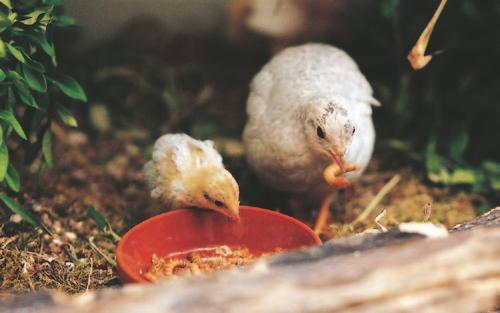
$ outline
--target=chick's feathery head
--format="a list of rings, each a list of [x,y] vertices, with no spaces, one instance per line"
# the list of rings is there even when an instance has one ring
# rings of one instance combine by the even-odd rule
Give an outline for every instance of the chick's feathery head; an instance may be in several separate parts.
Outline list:
[[[338,164],[342,168],[344,163],[343,158],[356,131],[356,129],[349,117],[346,109],[340,105],[330,101],[319,101],[307,107],[306,117],[304,126],[306,137],[311,148],[319,154],[328,157]]]
[[[144,167],[144,176],[153,198],[159,198],[171,209],[186,207],[211,209],[237,220],[239,219],[239,187],[232,175],[224,168],[220,154],[213,148],[213,142],[196,140],[184,134],[165,134],[155,142],[152,158]]]
[[[213,210],[225,215],[235,220],[239,220],[239,188],[237,183],[231,174],[224,168],[207,166],[198,169],[188,178],[186,183],[191,191],[192,189],[192,206],[201,208],[205,208]]]

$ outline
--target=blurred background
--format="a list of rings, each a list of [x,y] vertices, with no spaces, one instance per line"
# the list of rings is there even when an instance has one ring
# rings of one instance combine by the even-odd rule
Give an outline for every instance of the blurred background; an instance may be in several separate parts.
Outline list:
[[[44,132],[26,129],[31,140],[26,143],[16,138],[9,139],[10,161],[19,171],[22,189],[7,193],[28,209],[38,220],[23,221],[7,210],[0,210],[0,241],[5,249],[0,250],[0,288],[27,290],[40,287],[76,292],[118,283],[112,257],[116,244],[102,226],[111,225],[119,234],[145,218],[161,212],[161,204],[152,201],[143,182],[142,166],[150,156],[154,139],[167,132],[185,132],[199,139],[213,139],[227,166],[240,185],[242,203],[283,211],[311,224],[316,216],[315,208],[298,212],[288,211],[289,195],[272,190],[260,183],[246,164],[240,137],[246,120],[245,110],[249,82],[274,53],[288,46],[314,41],[328,43],[343,49],[352,56],[373,87],[375,96],[383,105],[373,111],[378,140],[372,162],[364,175],[349,190],[338,192],[334,201],[335,210],[324,239],[373,228],[375,216],[386,209],[387,213],[382,223],[389,227],[403,222],[428,220],[451,227],[487,211],[500,203],[500,0],[454,0],[448,2],[434,31],[427,51],[436,55],[425,68],[415,73],[405,58],[439,4],[438,0],[144,0],[42,0],[19,0],[20,13],[39,3],[55,5],[58,27],[48,28],[57,53],[57,69],[75,78],[85,90],[86,97],[75,87],[61,91],[79,102],[66,98],[53,86],[50,92],[70,110],[48,104],[47,116],[34,118],[30,107],[22,107],[15,112],[25,125],[40,123]],[[352,223],[389,180],[398,175],[402,179],[380,202],[370,216],[353,227]],[[26,29],[44,21],[39,13],[21,21]],[[46,233],[34,234],[29,224],[40,227],[42,222],[59,240]],[[102,213],[102,220],[88,214],[90,205]],[[34,256],[34,252],[55,258],[48,268],[43,256]],[[94,260],[90,279],[88,272],[89,260]],[[27,267],[31,276],[21,275]]]
[[[245,120],[244,108],[250,79],[277,49],[292,45],[313,41],[326,42],[346,50],[356,61],[373,86],[377,97],[384,106],[374,112],[378,137],[376,156],[382,159],[391,158],[390,166],[413,165],[425,171],[431,182],[485,194],[498,193],[499,187],[500,132],[498,128],[500,85],[498,77],[500,49],[500,2],[492,0],[481,1],[459,0],[448,3],[430,41],[429,53],[439,52],[429,66],[418,72],[413,71],[406,60],[406,56],[435,10],[440,1],[357,0],[353,1],[333,0],[273,0],[269,1],[233,0],[171,0],[155,1],[111,0],[96,2],[70,0],[64,6],[64,13],[75,18],[78,26],[65,31],[58,45],[63,62],[80,77],[90,96],[89,110],[105,107],[113,127],[145,127],[154,137],[166,131],[185,131],[200,138],[225,137],[239,139]],[[193,104],[204,96],[208,104]],[[491,207],[494,203],[487,203],[484,208]]]

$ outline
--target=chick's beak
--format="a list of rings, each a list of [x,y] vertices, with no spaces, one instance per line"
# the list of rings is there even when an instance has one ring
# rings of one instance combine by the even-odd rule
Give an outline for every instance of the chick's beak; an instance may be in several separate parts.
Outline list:
[[[224,214],[233,220],[239,223],[240,221],[239,208],[239,204],[235,206],[227,209],[228,210],[225,210]]]
[[[331,150],[333,151],[330,151],[333,161],[337,164],[342,172],[344,172],[345,168],[345,162],[342,157],[343,153],[341,154],[335,151],[336,150]]]

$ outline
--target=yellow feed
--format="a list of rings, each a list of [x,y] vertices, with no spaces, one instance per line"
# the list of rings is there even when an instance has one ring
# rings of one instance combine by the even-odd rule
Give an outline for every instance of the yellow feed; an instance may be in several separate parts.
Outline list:
[[[240,266],[247,265],[253,262],[258,258],[251,253],[248,248],[231,248],[227,246],[220,246],[212,249],[213,253],[208,255],[204,255],[198,252],[190,252],[179,258],[165,258],[159,257],[155,254],[152,255],[152,261],[148,272],[143,276],[151,282],[155,282],[160,279],[170,277],[176,275],[194,275],[204,273],[211,273],[216,271],[234,268]],[[266,256],[284,251],[278,248],[271,253],[262,254]]]

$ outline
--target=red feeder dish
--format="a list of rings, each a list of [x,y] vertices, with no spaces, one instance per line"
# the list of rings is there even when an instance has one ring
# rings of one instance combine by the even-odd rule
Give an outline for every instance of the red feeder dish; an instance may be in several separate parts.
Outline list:
[[[274,211],[248,206],[240,206],[240,213],[241,221],[237,223],[222,215],[208,210],[195,210],[181,209],[172,211],[155,216],[135,226],[127,232],[119,243],[116,254],[119,275],[122,283],[149,282],[142,275],[147,272],[151,262],[152,255],[164,256],[176,252],[199,248],[224,245],[246,247],[253,253],[257,255],[261,253],[272,252],[277,248],[288,250],[305,246],[320,245],[322,240],[305,224],[291,217]]]

